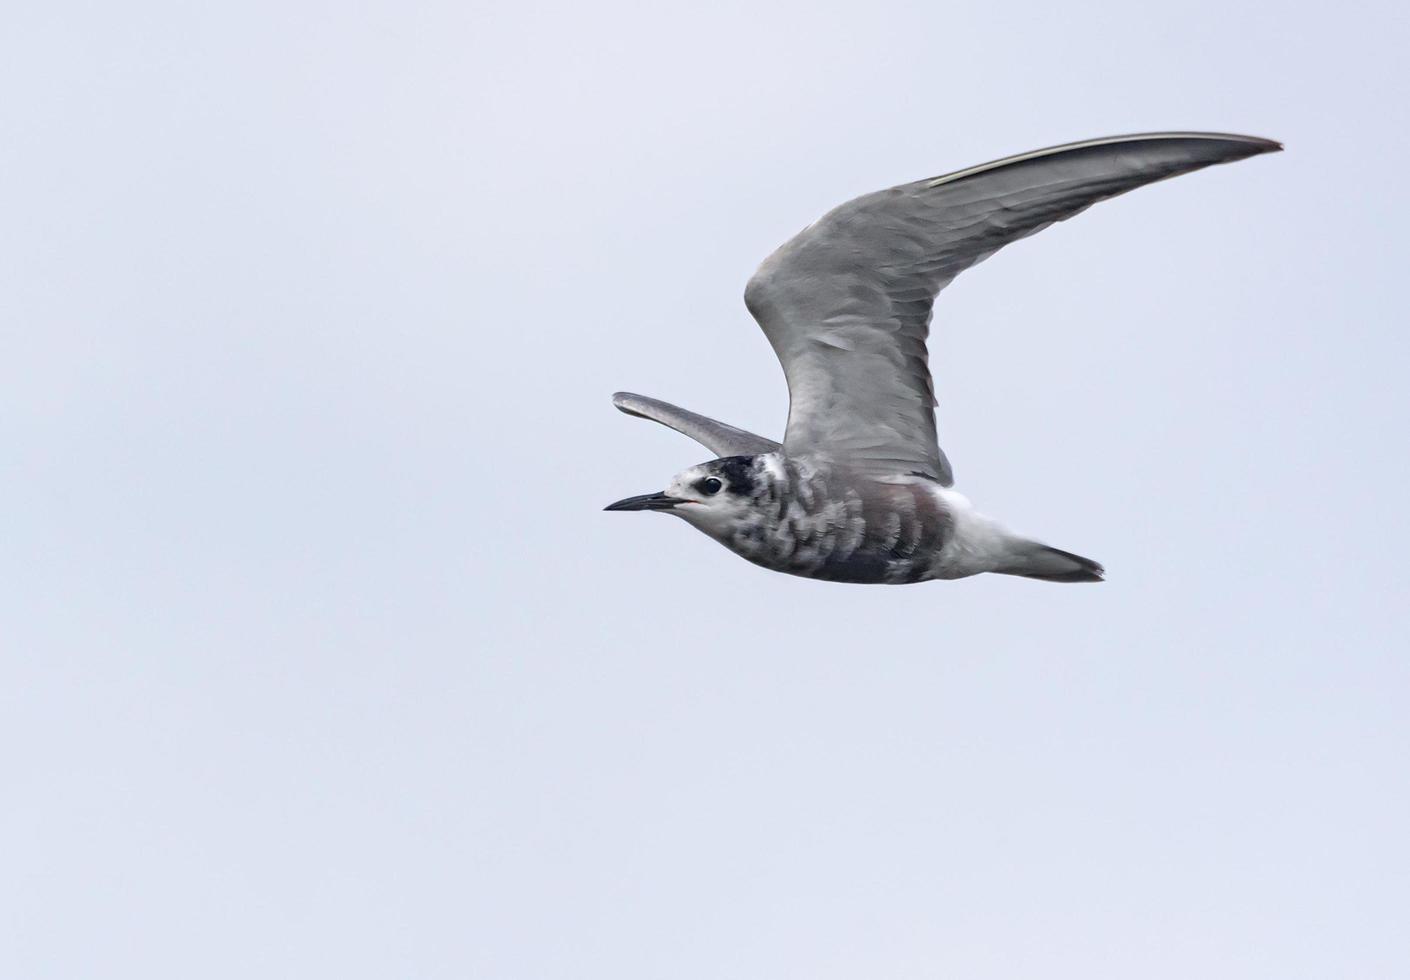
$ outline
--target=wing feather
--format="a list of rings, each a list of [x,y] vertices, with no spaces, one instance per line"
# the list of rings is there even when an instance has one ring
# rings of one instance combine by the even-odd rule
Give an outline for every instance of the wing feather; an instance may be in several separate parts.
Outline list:
[[[936,440],[933,391],[926,344],[934,298],[956,275],[1010,243],[1077,214],[1097,202],[1153,182],[1209,166],[1281,149],[1278,143],[1247,136],[1194,133],[1163,133],[1105,138],[1040,150],[860,197],[829,212],[766,259],[749,283],[744,297],[783,365],[790,392],[790,410],[783,448],[790,454],[823,454],[875,474],[916,473],[950,486],[953,472]]]
[[[777,451],[780,447],[779,443],[659,400],[625,392],[613,394],[613,404],[621,411],[627,414],[656,421],[697,441],[720,457],[761,454]]]

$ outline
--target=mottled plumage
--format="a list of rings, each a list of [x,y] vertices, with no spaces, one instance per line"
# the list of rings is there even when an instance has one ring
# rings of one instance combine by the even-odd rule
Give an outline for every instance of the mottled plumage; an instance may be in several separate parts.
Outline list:
[[[1109,138],[1038,151],[858,198],[831,211],[767,258],[746,288],[745,300],[783,364],[790,395],[789,419],[782,444],[660,401],[622,392],[613,397],[619,410],[663,423],[699,441],[721,457],[677,475],[665,492],[620,500],[608,510],[666,510],[681,517],[736,553],[765,568],[824,580],[870,583],[907,583],[990,571],[1055,581],[1097,581],[1104,573],[1098,563],[1021,537],[974,511],[951,487],[954,472],[937,442],[926,343],[934,298],[955,276],[1007,244],[1081,212],[1091,204],[1153,181],[1282,148],[1266,139],[1215,134],[1171,133]]]

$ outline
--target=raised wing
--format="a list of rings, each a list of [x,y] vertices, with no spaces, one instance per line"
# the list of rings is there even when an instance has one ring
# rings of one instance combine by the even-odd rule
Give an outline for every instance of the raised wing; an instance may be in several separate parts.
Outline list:
[[[1204,167],[1281,149],[1281,144],[1248,136],[1192,133],[1169,133],[1112,137],[1036,151],[860,197],[829,212],[766,259],[748,284],[744,299],[782,362],[791,396],[784,450],[791,454],[821,453],[877,475],[917,474],[951,485],[952,469],[937,444],[926,342],[934,298],[955,276],[1007,244],[1074,215],[1097,202],[1146,184]]]
[[[613,404],[621,411],[627,414],[656,421],[697,441],[720,457],[763,454],[776,451],[781,447],[779,443],[658,400],[626,392],[619,392],[613,395]]]

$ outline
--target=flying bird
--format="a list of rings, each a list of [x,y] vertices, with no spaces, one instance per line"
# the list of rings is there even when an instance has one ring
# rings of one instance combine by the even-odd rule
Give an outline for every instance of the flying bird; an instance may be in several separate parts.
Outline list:
[[[608,511],[662,511],[678,516],[737,554],[768,569],[817,579],[857,583],[908,583],[992,572],[1057,582],[1101,581],[1105,572],[1098,562],[1018,535],[980,513],[955,489],[951,464],[938,446],[926,343],[935,298],[957,275],[1007,245],[1128,190],[1184,173],[1282,149],[1278,142],[1248,136],[1183,132],[1117,136],[1042,149],[863,196],[839,206],[792,238],[763,262],[746,287],[744,301],[782,362],[791,401],[782,444],[658,400],[628,393],[612,396],[618,410],[666,425],[702,444],[718,457],[676,475],[664,491],[626,498],[607,506]]]

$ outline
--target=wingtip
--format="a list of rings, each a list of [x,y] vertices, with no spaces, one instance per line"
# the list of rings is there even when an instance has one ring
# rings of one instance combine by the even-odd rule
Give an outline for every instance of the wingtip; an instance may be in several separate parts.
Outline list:
[[[1249,143],[1255,144],[1258,148],[1257,152],[1263,153],[1274,152],[1280,152],[1284,150],[1284,145],[1281,141],[1259,137],[1245,137]]]
[[[934,188],[1014,165],[1072,152],[1103,149],[1130,143],[1176,141],[1196,141],[1208,144],[1209,157],[1201,166],[1244,159],[1265,153],[1282,151],[1283,146],[1280,142],[1250,135],[1204,131],[1170,131],[1135,133],[1104,137],[1053,146],[992,161],[931,179],[923,183],[928,188]]]
[[[1138,134],[1128,137],[1117,137],[1118,140],[1128,139],[1133,140],[1148,139],[1175,139],[1188,138],[1221,142],[1242,144],[1250,149],[1249,155],[1272,152],[1279,152],[1285,148],[1280,141],[1252,135],[1232,133],[1192,131],[1170,131],[1162,133]]]
[[[1216,151],[1223,158],[1220,162],[1230,162],[1262,154],[1282,151],[1284,147],[1280,141],[1244,134],[1212,132],[1173,132],[1155,133],[1122,138],[1117,140],[1166,139],[1191,139],[1203,141],[1222,146],[1222,150]]]
[[[628,392],[615,392],[612,396],[612,405],[623,413],[633,417],[644,418],[650,418],[633,407],[633,403],[639,404],[644,400],[643,396]]]
[[[1283,144],[1279,141],[1254,135],[1211,131],[1179,130],[1137,134],[1124,137],[1113,137],[1114,140],[1169,139],[1187,138],[1220,141],[1231,141],[1255,145],[1266,151],[1274,151],[1283,149]]]

